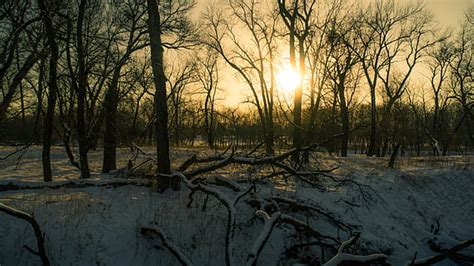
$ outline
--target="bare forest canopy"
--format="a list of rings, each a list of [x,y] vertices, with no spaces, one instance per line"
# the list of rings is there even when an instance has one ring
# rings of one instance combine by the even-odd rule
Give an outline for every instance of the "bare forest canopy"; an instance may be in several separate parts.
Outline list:
[[[43,144],[44,175],[50,176],[49,149],[54,144],[64,145],[71,162],[81,168],[82,177],[89,177],[87,155],[89,150],[98,148],[104,151],[103,172],[116,169],[116,148],[134,143],[156,145],[163,173],[169,172],[169,146],[207,146],[213,148],[261,146],[267,154],[273,154],[275,149],[298,148],[319,143],[329,151],[346,156],[349,151],[384,156],[391,152],[443,155],[468,152],[474,145],[473,33],[474,7],[465,9],[457,27],[449,30],[430,14],[425,3],[410,1],[370,1],[364,4],[341,0],[332,1],[290,0],[260,1],[256,0],[210,1],[196,9],[194,2],[189,0],[55,1],[23,1],[8,0],[0,2],[0,143]],[[78,160],[72,151],[77,144],[80,150]],[[300,161],[298,153],[292,159]]]

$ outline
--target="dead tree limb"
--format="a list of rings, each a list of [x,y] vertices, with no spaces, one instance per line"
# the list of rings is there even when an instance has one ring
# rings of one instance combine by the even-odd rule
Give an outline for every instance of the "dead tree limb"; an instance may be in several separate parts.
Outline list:
[[[21,183],[15,183],[11,182],[0,184],[0,192],[6,191],[23,190],[32,190],[43,189],[47,188],[50,189],[73,188],[100,187],[111,187],[115,188],[130,185],[146,187],[151,187],[152,185],[149,180],[135,179],[112,179],[110,180],[80,180],[62,181],[46,183],[31,183],[27,182]]]
[[[44,236],[41,230],[39,225],[32,215],[29,214],[4,204],[0,203],[0,211],[5,213],[8,215],[27,221],[32,227],[34,231],[35,235],[37,241],[38,251],[35,251],[30,248],[27,248],[29,251],[39,256],[41,260],[43,266],[49,266],[50,262],[47,256],[46,251],[44,244]]]
[[[12,152],[3,157],[0,157],[0,161],[6,160],[10,157],[14,156],[15,154],[20,153],[20,155],[21,157],[23,153],[28,150],[31,144],[28,143],[20,148],[19,149],[17,145],[17,149],[16,147],[15,151]]]
[[[235,206],[240,198],[246,195],[251,190],[246,190],[233,201],[230,200],[225,194],[220,191],[216,189],[199,182],[195,184],[190,181],[187,177],[180,173],[176,173],[172,176],[179,177],[183,182],[192,192],[192,195],[196,191],[201,191],[207,195],[211,195],[217,199],[226,207],[227,211],[227,226],[225,242],[226,246],[225,253],[225,257],[226,265],[229,266],[231,265],[231,259],[233,251],[233,240],[235,232],[236,216],[236,211]]]
[[[447,256],[450,258],[450,259],[458,263],[458,262],[462,262],[474,264],[474,256],[470,254],[469,255],[460,253],[461,251],[458,252]],[[438,253],[442,253],[447,252],[448,248],[441,246],[443,245],[438,244],[433,240],[429,240],[428,243],[430,249]]]
[[[474,244],[474,239],[464,241],[454,246],[440,254],[435,256],[430,257],[417,260],[411,263],[410,265],[431,265],[437,263],[446,259],[460,251]]]
[[[243,189],[240,185],[233,181],[222,177],[218,176],[214,178],[217,185],[223,186],[233,190],[233,191],[238,192],[242,191]]]
[[[297,229],[302,229],[310,235],[318,239],[329,240],[335,244],[339,244],[338,240],[332,237],[323,235],[318,231],[313,228],[304,222],[297,219],[288,215],[283,214],[280,212],[274,212],[271,217],[267,212],[261,210],[257,210],[255,214],[258,217],[264,219],[264,227],[258,237],[254,243],[250,253],[247,258],[247,265],[256,265],[258,257],[263,249],[269,238],[275,226],[280,223],[287,224],[291,225]]]
[[[384,260],[388,259],[388,256],[381,254],[373,254],[364,256],[348,254],[343,252],[345,248],[350,246],[356,242],[360,236],[360,233],[357,233],[348,240],[342,243],[339,248],[335,256],[325,263],[324,262],[323,266],[337,266],[344,262],[357,262],[366,263],[371,262],[377,260]]]
[[[288,198],[276,196],[273,196],[272,199],[280,203],[282,203],[287,204],[292,206],[297,210],[310,210],[315,212],[323,216],[324,218],[337,227],[342,230],[350,232],[356,228],[356,226],[347,224],[343,222],[339,219],[334,217],[333,213],[329,211],[316,206]]]
[[[163,244],[179,261],[182,265],[189,266],[193,265],[192,263],[173,242],[161,229],[155,226],[156,227],[150,228],[152,227],[142,227],[141,230],[141,234],[145,236],[154,237],[158,236],[161,240]]]
[[[280,212],[276,212],[270,217],[266,212],[261,210],[256,210],[258,211],[254,214],[258,217],[262,218],[264,221],[264,227],[253,245],[249,255],[247,259],[247,265],[256,265],[258,257],[263,249],[269,238],[281,214]]]

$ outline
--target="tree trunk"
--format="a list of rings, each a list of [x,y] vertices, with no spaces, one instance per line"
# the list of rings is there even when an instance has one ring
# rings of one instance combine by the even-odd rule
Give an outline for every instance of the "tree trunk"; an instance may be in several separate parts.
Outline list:
[[[49,90],[47,111],[44,120],[43,147],[42,158],[44,181],[48,182],[52,181],[52,172],[51,167],[50,152],[52,140],[54,113],[58,88],[57,83],[57,65],[59,54],[58,47],[55,38],[55,31],[50,14],[47,8],[46,0],[38,0],[38,5],[40,9],[43,22],[45,27],[50,54],[49,67]]]
[[[341,145],[341,156],[343,157],[347,157],[348,153],[349,133],[350,130],[349,111],[347,107],[344,98],[344,103],[341,99],[341,112],[342,130],[343,136],[342,134]]]
[[[265,136],[266,154],[269,155],[273,155],[274,153],[273,145],[274,143],[274,128],[273,119],[271,115],[269,118],[268,116],[268,123],[266,132]]]
[[[293,124],[294,122],[293,129],[293,148],[301,148],[302,144],[302,101],[303,83],[305,63],[304,45],[304,41],[300,40],[299,43],[299,56],[300,74],[301,80],[300,84],[296,87],[294,97]],[[295,152],[291,159],[296,163],[299,163],[300,159],[299,152]],[[294,46],[294,40],[293,43],[293,49],[295,49]],[[290,50],[291,48],[291,41],[290,43]],[[291,65],[297,65],[295,63]]]
[[[345,95],[345,89],[346,75],[349,68],[346,68],[343,72],[338,75],[337,92],[338,95],[334,95],[335,97],[339,96],[340,114],[342,125],[342,132],[343,134],[341,140],[341,157],[347,157],[348,153],[349,131],[350,125],[349,116],[349,112]]]
[[[170,174],[171,172],[169,153],[168,119],[166,83],[166,77],[164,72],[163,59],[163,55],[164,51],[161,40],[160,21],[160,16],[158,10],[159,1],[153,0],[147,0],[147,6],[149,18],[148,22],[150,39],[152,67],[154,80],[155,90],[154,100],[156,121],[155,122],[155,134],[157,149],[157,156],[158,172],[164,174]],[[169,188],[177,190],[179,189],[179,178],[167,178],[159,177],[159,190],[163,191]]]
[[[87,138],[87,134],[85,114],[86,95],[87,89],[87,74],[85,68],[85,59],[83,43],[82,38],[83,34],[82,32],[84,15],[87,1],[85,0],[81,0],[79,7],[79,12],[77,24],[77,51],[78,69],[79,67],[78,76],[78,92],[77,115],[77,131],[79,147],[81,176],[81,178],[89,178],[90,174],[87,155],[89,147]]]
[[[370,125],[371,123],[370,134],[369,147],[368,149],[367,156],[373,156],[378,154],[377,133],[376,122],[376,89],[377,88],[373,87],[370,89],[371,103],[371,120]]]
[[[397,144],[396,144],[392,153],[390,159],[388,167],[390,168],[394,168],[394,164],[400,148],[401,146],[401,144],[399,143]]]
[[[112,170],[116,170],[116,139],[117,123],[116,119],[118,107],[118,84],[120,76],[121,67],[117,67],[114,71],[111,83],[106,95],[105,102],[105,122],[103,150],[103,161],[102,172],[107,173]]]

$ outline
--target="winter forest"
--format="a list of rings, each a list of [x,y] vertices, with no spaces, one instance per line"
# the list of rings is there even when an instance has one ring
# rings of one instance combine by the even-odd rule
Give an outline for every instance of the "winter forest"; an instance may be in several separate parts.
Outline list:
[[[57,0],[0,0],[0,265],[446,265],[474,265],[474,4],[473,0]]]

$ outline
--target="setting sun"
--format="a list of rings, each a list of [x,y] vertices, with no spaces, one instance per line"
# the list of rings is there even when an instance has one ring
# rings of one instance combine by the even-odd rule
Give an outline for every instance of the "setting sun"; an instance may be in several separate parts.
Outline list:
[[[278,73],[277,78],[278,86],[282,91],[286,92],[290,92],[294,91],[297,86],[299,85],[300,81],[300,79],[299,74],[290,67],[288,67],[283,69]]]

